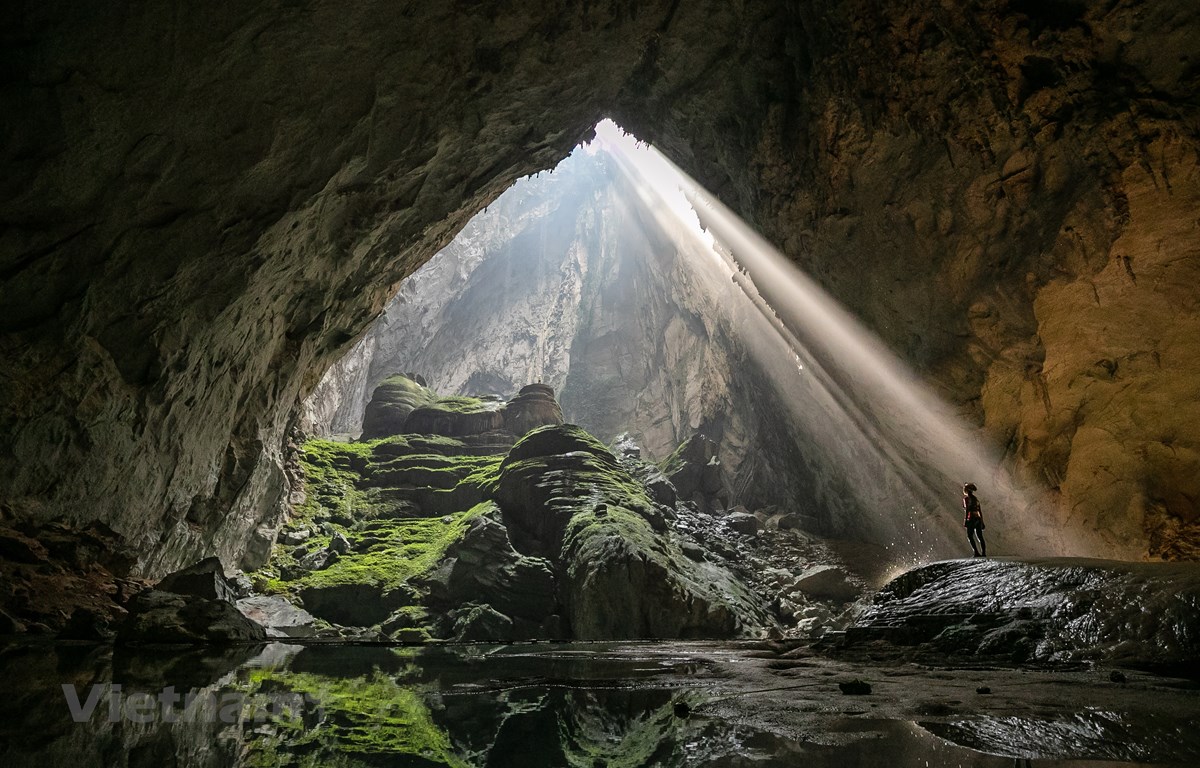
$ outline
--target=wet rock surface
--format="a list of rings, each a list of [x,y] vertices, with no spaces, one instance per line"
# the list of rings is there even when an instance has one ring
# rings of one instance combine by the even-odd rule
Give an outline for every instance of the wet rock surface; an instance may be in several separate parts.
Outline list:
[[[157,590],[146,590],[133,598],[128,607],[129,614],[117,632],[116,641],[123,644],[182,644],[217,645],[261,642],[267,638],[263,627],[247,618],[229,601],[208,599]]]
[[[105,639],[109,626],[119,623],[125,616],[125,604],[147,584],[128,576],[137,559],[137,554],[122,537],[100,522],[81,526],[63,522],[53,522],[43,525],[25,524],[15,528],[0,522],[0,634],[54,634],[69,627],[78,639]]]
[[[971,559],[930,564],[905,573],[882,588],[846,632],[842,647],[849,653],[893,652],[906,656],[933,656],[1017,662],[1095,662],[1164,669],[1184,669],[1200,658],[1200,566],[1189,563],[1131,563],[1082,559],[1009,560]]]

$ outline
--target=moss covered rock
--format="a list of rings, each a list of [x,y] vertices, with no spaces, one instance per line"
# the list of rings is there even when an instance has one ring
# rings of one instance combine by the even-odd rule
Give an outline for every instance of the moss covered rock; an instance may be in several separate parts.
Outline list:
[[[476,435],[502,429],[504,425],[504,414],[500,402],[469,397],[444,397],[412,411],[404,423],[403,432],[454,437]]]
[[[375,390],[364,414],[361,440],[369,440],[381,437],[403,433],[405,421],[414,410],[432,403],[438,399],[436,393],[409,377],[402,375],[394,375],[384,380]]]
[[[562,411],[555,397],[553,388],[548,385],[538,383],[528,385],[522,388],[516,397],[507,403],[504,408],[504,422],[506,430],[518,436],[523,436],[537,427],[563,423]]]
[[[308,442],[302,456],[306,496],[288,530],[297,530],[293,546],[278,546],[259,580],[269,589],[301,602],[315,617],[346,626],[379,626],[383,635],[404,641],[433,637],[466,640],[669,638],[674,637],[729,637],[768,623],[736,575],[709,560],[684,555],[673,511],[648,492],[644,474],[662,475],[629,457],[619,459],[594,437],[577,426],[554,424],[535,427],[503,456],[473,454],[470,443],[450,436],[404,434],[358,443]],[[466,398],[440,398],[437,403],[454,402],[464,418],[496,413],[493,403]]]
[[[592,639],[691,637],[731,637],[749,627],[768,623],[745,586],[727,570],[706,567],[686,556],[675,539],[656,527],[663,520],[645,489],[603,444],[577,426],[563,425],[538,428],[521,440],[502,463],[495,491],[518,549],[546,554],[557,563],[561,576],[560,591],[572,637]]]

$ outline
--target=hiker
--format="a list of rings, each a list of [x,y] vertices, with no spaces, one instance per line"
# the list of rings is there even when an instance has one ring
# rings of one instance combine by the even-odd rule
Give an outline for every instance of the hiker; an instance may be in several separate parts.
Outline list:
[[[985,527],[978,498],[973,493],[978,489],[974,484],[968,482],[963,487],[964,526],[967,530],[968,537],[975,557],[986,556],[986,546],[983,533]],[[976,536],[978,540],[978,549],[976,545]]]

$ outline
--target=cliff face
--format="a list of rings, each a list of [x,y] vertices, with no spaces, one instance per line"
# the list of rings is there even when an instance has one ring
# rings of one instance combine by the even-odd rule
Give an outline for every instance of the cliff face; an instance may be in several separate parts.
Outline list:
[[[278,512],[288,414],[386,305],[398,285],[517,177],[554,164],[605,114],[660,147],[769,236],[967,410],[1030,476],[1045,482],[1066,524],[1104,531],[1114,554],[1194,556],[1200,455],[1197,254],[1197,9],[1183,0],[1096,4],[994,0],[966,5],[835,0],[794,3],[570,2],[562,6],[357,3],[316,0],[270,6],[81,10],[76,3],[11,3],[3,10],[5,132],[0,251],[0,469],[5,515],[103,520],[138,541],[145,571],[161,571],[211,551],[236,562],[255,530]]]

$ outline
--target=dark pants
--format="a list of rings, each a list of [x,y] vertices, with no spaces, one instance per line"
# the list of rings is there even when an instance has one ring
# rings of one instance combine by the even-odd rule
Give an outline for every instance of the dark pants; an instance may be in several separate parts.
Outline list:
[[[981,554],[986,557],[986,546],[983,533],[984,528],[981,522],[969,522],[966,526],[969,540],[971,544],[973,552],[977,555]],[[978,549],[976,545],[976,537],[978,537]]]

